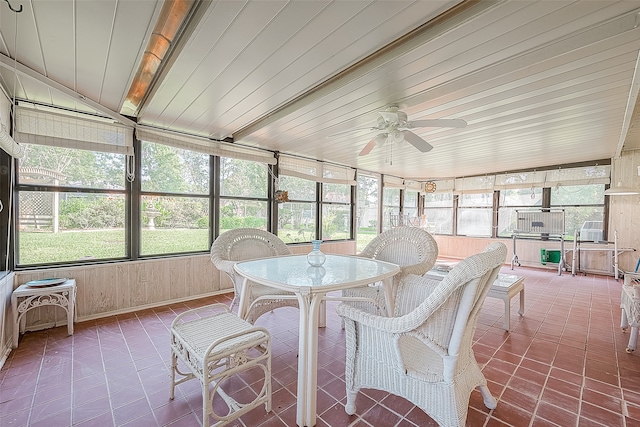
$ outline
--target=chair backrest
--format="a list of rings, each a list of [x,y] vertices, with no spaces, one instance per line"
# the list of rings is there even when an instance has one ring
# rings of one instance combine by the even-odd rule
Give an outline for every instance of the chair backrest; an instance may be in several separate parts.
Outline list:
[[[438,257],[438,247],[437,243],[430,233],[423,229],[415,227],[402,226],[389,229],[375,237],[364,249],[359,255],[360,256],[379,260],[394,263],[400,266],[402,274],[412,274],[421,275],[432,269]]]
[[[450,354],[457,354],[459,349],[462,345],[462,340],[465,339],[465,334],[468,334],[469,346],[477,323],[477,318],[485,298],[494,282],[497,278],[499,271],[506,259],[507,250],[505,244],[496,242],[491,244],[480,254],[476,255],[477,259],[484,264],[480,266],[481,271],[485,271],[482,275],[472,281],[477,281],[477,285],[471,287],[469,283],[463,293],[456,321],[456,325],[452,334],[452,338],[449,343],[449,350]]]
[[[470,347],[479,312],[483,302],[500,269],[506,260],[507,248],[503,243],[496,242],[491,244],[481,253],[470,256],[456,265],[419,306],[403,316],[406,327],[414,331],[408,339],[413,341],[417,338],[430,348],[445,356],[454,357],[449,361],[453,364],[461,349],[466,346]],[[433,284],[428,278],[413,276],[407,276],[404,281],[423,282]],[[410,294],[404,295],[401,285],[396,299],[408,298]],[[445,371],[452,371],[445,367]]]
[[[231,274],[228,270],[229,261],[234,262],[275,256],[290,255],[291,253],[288,247],[279,237],[265,230],[249,228],[241,228],[228,231],[222,234],[213,242],[210,253],[212,261],[216,267],[221,268]]]

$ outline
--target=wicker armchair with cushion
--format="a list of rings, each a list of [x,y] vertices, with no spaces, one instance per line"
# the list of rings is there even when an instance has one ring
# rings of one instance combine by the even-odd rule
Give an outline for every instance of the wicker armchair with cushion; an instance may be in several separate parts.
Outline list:
[[[423,410],[441,426],[464,426],[472,390],[478,386],[488,408],[496,408],[497,402],[490,393],[472,350],[473,335],[482,303],[506,258],[507,248],[503,243],[492,243],[484,252],[469,257],[457,264],[443,281],[407,274],[399,285],[395,305],[395,317],[382,317],[344,303],[337,306],[337,312],[344,319],[346,334],[346,363],[345,374],[347,401],[345,409],[348,414],[354,414],[356,396],[360,388],[372,388],[386,391],[405,398]]]
[[[291,255],[289,248],[281,239],[268,231],[250,228],[240,228],[238,229],[230,230],[222,234],[213,242],[210,253],[212,261],[216,268],[229,276],[233,282],[235,294],[231,304],[231,309],[236,304],[238,304],[242,288],[243,278],[235,272],[234,266],[237,262],[261,258]],[[298,307],[298,301],[294,294],[248,281],[247,285],[249,286],[247,320],[252,323],[263,314],[277,308],[287,306]]]
[[[432,269],[436,262],[438,255],[438,248],[437,243],[430,233],[423,229],[414,227],[403,226],[390,229],[376,236],[364,249],[358,256],[370,258],[393,263],[401,266],[401,272],[393,278],[395,286],[403,277],[408,274],[422,275]],[[377,283],[372,285],[350,289],[343,291],[343,297],[354,298],[365,298],[373,302],[352,301],[348,303],[364,310],[385,314],[386,303],[382,286]]]

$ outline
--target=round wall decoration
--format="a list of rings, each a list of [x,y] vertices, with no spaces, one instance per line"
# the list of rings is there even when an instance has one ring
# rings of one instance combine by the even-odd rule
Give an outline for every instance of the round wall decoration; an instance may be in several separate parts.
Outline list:
[[[429,181],[425,183],[425,192],[428,193],[432,193],[436,191],[436,183],[433,181]]]

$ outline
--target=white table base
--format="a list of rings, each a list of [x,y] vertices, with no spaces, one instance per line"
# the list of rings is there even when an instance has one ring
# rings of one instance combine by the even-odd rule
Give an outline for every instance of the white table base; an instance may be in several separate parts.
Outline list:
[[[299,426],[306,426],[313,427],[316,423],[317,385],[318,337],[319,317],[324,295],[317,293],[312,294],[302,294],[298,295],[298,299],[300,308],[299,329],[298,372],[301,373],[307,372],[309,375],[298,375],[297,394],[298,403],[296,421]]]
[[[352,256],[329,254],[323,267],[309,267],[306,256],[275,257],[237,263],[234,268],[238,274],[246,278],[243,284],[240,298],[239,317],[245,316],[248,309],[246,280],[250,280],[264,285],[295,293],[299,307],[299,338],[298,359],[297,408],[296,423],[301,427],[312,427],[316,425],[317,397],[318,327],[325,322],[325,299],[341,299],[331,296],[327,297],[327,293],[361,286],[389,279],[400,271],[399,266],[387,262]]]

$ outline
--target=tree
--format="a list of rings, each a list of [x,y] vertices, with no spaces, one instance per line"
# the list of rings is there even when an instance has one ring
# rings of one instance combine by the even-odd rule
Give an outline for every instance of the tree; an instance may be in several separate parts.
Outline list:
[[[190,188],[183,172],[184,161],[179,155],[177,149],[165,145],[152,143],[142,141],[142,158],[141,175],[142,189],[145,191],[157,191],[177,193],[185,193]]]
[[[65,178],[61,184],[83,187],[105,188],[124,189],[125,156],[120,154],[96,152],[84,150],[76,150],[58,147],[33,144],[25,144],[25,156],[20,161],[20,167],[37,167],[62,174]]]
[[[250,161],[227,158],[221,158],[220,163],[221,194],[225,196],[246,197],[267,198],[268,173],[267,166],[262,163]]]
[[[190,193],[209,194],[209,182],[210,156],[197,152],[185,150],[180,150],[180,155],[183,161],[183,175],[188,187]]]

